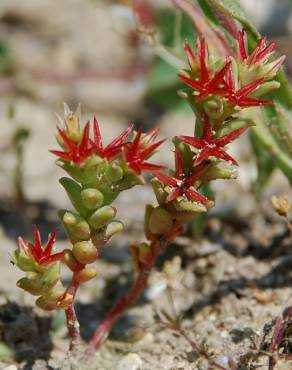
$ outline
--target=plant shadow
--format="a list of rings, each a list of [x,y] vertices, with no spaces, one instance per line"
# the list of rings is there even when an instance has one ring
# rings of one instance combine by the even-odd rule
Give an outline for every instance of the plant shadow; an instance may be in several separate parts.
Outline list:
[[[42,317],[35,314],[32,308],[27,306],[21,306],[14,302],[9,302],[0,306],[0,341],[6,345],[11,351],[15,360],[19,363],[21,362],[25,362],[23,369],[27,370],[31,369],[36,360],[41,359],[47,361],[49,358],[53,345],[49,333],[51,326],[51,318],[47,317]]]

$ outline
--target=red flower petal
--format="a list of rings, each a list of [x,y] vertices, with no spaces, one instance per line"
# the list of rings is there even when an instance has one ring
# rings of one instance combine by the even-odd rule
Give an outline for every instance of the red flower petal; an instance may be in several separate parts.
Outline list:
[[[260,52],[264,49],[266,42],[266,37],[265,37],[261,39],[256,46],[253,51],[250,55],[248,59],[248,64],[250,65],[255,63],[256,61],[257,56],[259,52]]]
[[[204,85],[200,82],[196,80],[189,78],[183,74],[182,73],[178,73],[178,77],[186,84],[192,88],[196,90],[197,90],[202,93],[206,91],[205,90]]]
[[[57,253],[53,255],[47,257],[40,261],[41,265],[45,266],[57,261],[58,261],[62,259],[64,254],[63,252],[58,252],[60,253]]]
[[[181,135],[176,137],[181,141],[194,147],[200,149],[204,147],[205,145],[204,140],[201,139],[203,138],[198,138],[194,137]]]
[[[186,54],[190,68],[194,68],[193,67],[196,61],[196,57],[191,48],[187,40],[184,43],[184,50]]]
[[[273,42],[271,43],[265,47],[262,51],[257,54],[256,58],[256,62],[258,62],[262,61],[270,55],[273,51],[275,47],[275,43]]]
[[[176,199],[180,196],[182,196],[182,190],[178,187],[179,188],[174,188],[168,196],[167,195],[166,202],[170,202]]]
[[[59,135],[63,140],[64,143],[68,150],[73,151],[75,151],[77,147],[77,145],[70,140],[65,133],[65,132],[58,127],[57,130]]]
[[[221,83],[223,82],[224,78],[226,75],[227,71],[231,68],[232,62],[230,61],[226,61],[225,65],[218,71],[210,82],[209,88],[214,88],[216,87]]]
[[[144,162],[140,164],[139,163],[139,168],[143,171],[153,172],[158,171],[164,170],[165,168],[165,166],[158,165],[149,163],[148,162]]]
[[[175,174],[176,178],[180,179],[182,178],[184,174],[183,173],[183,164],[181,154],[178,148],[175,148],[175,168],[176,170]]]
[[[248,95],[255,90],[265,81],[265,77],[263,77],[261,78],[256,80],[252,82],[247,85],[246,85],[238,90],[237,90],[235,94],[237,98],[240,98],[244,96]]]
[[[33,230],[34,238],[34,243],[35,249],[38,255],[40,256],[42,253],[43,249],[42,249],[40,233],[38,228],[35,224],[34,226],[34,232]]]
[[[247,98],[242,98],[236,101],[236,104],[240,106],[240,107],[244,107],[261,106],[268,106],[273,104],[274,103],[270,100],[263,100],[255,98],[251,98],[245,97]]]
[[[56,241],[56,237],[57,237],[58,230],[56,228],[56,230],[52,232],[49,236],[48,241],[45,248],[44,255],[45,256],[50,256],[52,251],[53,246]]]
[[[128,137],[134,126],[133,124],[126,129],[116,138],[107,146],[107,150],[108,149],[119,147],[123,144],[126,138]]]
[[[161,182],[165,185],[167,185],[173,187],[177,187],[177,180],[170,176],[166,174],[159,172],[155,172],[154,174],[160,181]]]
[[[57,150],[50,150],[50,152],[58,157],[67,161],[73,161],[73,158],[71,153],[59,151]]]
[[[217,147],[218,148],[214,148],[211,153],[210,156],[213,156],[223,160],[233,162],[231,163],[237,166],[239,166],[238,165],[237,161],[222,149]]]
[[[218,138],[217,140],[216,138],[216,145],[221,146],[219,147],[223,147],[225,146],[236,139],[246,131],[246,128],[242,128],[235,130],[228,134]]]
[[[199,193],[193,188],[190,188],[185,191],[185,193],[186,195],[189,200],[199,202],[203,204],[203,205],[207,205],[209,202],[209,200],[205,197]]]
[[[139,158],[142,160],[149,158],[150,154],[152,154],[164,141],[165,143],[165,139],[159,141],[158,142],[153,144],[144,150],[139,153]]]
[[[215,150],[207,145],[206,145],[204,149],[201,149],[201,150],[196,157],[195,161],[194,161],[193,165],[196,166],[200,164],[205,160],[206,160],[211,156],[214,151]]]
[[[93,127],[94,135],[94,144],[96,149],[100,152],[104,151],[103,150],[103,146],[100,131],[98,122],[95,116],[94,119]]]
[[[208,169],[209,165],[209,163],[204,163],[200,168],[196,168],[195,171],[192,176],[187,179],[186,183],[188,186],[192,186],[195,181]]]
[[[200,41],[198,40],[197,45],[198,43],[198,51],[200,60],[201,78],[202,81],[205,82],[209,80],[209,72],[207,66],[208,50],[205,39],[203,36]]]
[[[246,44],[246,35],[244,30],[238,32],[237,41],[238,41],[239,51],[242,60],[248,59],[247,58],[248,56]]]
[[[88,148],[89,142],[89,134],[90,124],[88,120],[84,128],[82,140],[79,146],[79,151],[80,153],[84,153]]]

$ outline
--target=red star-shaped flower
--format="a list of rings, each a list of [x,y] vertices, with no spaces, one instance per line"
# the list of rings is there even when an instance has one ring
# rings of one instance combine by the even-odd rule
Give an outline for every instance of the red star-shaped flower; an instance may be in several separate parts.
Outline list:
[[[155,172],[155,176],[158,178],[161,183],[170,187],[171,191],[167,197],[165,202],[170,202],[180,197],[185,196],[188,200],[202,203],[203,205],[207,205],[209,202],[209,200],[198,192],[193,185],[194,183],[207,168],[208,168],[209,164],[204,164],[201,168],[197,169],[192,176],[188,177],[184,174],[181,155],[178,149],[176,147],[175,152],[175,176],[173,177],[163,173],[159,172]]]
[[[249,67],[257,63],[261,63],[263,65],[268,65],[272,70],[278,67],[284,62],[285,56],[282,56],[272,61],[272,62],[267,59],[273,54],[275,46],[274,42],[267,44],[267,38],[265,37],[261,38],[260,40],[250,55],[248,53],[246,36],[246,32],[243,30],[238,32],[237,40],[238,46],[238,60],[246,62]]]
[[[208,49],[204,38],[201,39],[197,38],[197,47],[198,55],[194,54],[187,40],[184,45],[184,48],[191,70],[197,65],[200,76],[201,77],[197,79],[189,78],[186,74],[182,72],[178,74],[179,78],[186,84],[198,92],[197,100],[201,100],[205,99],[208,95],[213,94],[220,94],[225,93],[225,89],[224,80],[226,73],[231,64],[231,61],[227,61],[224,65],[219,71],[214,74],[208,67]]]
[[[185,143],[194,147],[199,150],[199,152],[195,159],[194,164],[195,166],[201,164],[205,160],[212,156],[221,159],[232,162],[234,165],[238,165],[235,159],[223,150],[224,146],[233,141],[243,133],[247,129],[243,128],[237,129],[230,133],[221,137],[217,138],[214,137],[212,131],[209,121],[208,117],[209,116],[205,115],[204,120],[203,132],[203,136],[199,138],[198,137],[184,136],[178,136],[178,139]]]
[[[19,250],[23,252],[26,255],[31,258],[41,266],[47,266],[55,262],[60,260],[63,256],[63,252],[52,254],[54,244],[56,240],[57,231],[56,230],[51,234],[49,236],[46,246],[42,247],[41,239],[39,230],[37,226],[34,226],[34,243],[25,242],[22,237],[18,237],[18,244]]]
[[[109,144],[104,148],[101,136],[98,122],[94,116],[94,141],[91,140],[92,148],[94,153],[103,158],[110,159],[112,159],[116,157],[120,154],[121,154],[121,150],[125,140],[128,136],[132,130],[133,126],[133,125],[130,126],[126,129],[116,138]]]
[[[134,142],[124,144],[124,157],[128,165],[136,174],[140,175],[144,171],[155,171],[159,170],[164,169],[164,167],[147,162],[146,161],[154,152],[165,140],[161,140],[157,142],[152,144],[155,139],[157,135],[159,130],[155,129],[156,130],[152,130],[147,134],[143,134],[141,130],[138,131],[133,141]]]
[[[71,161],[78,165],[88,158],[92,151],[91,147],[91,143],[89,137],[89,122],[87,122],[84,128],[81,143],[76,143],[68,137],[64,130],[61,130],[59,127],[57,128],[59,137],[62,139],[63,143],[64,151],[55,150],[51,150],[51,154],[52,153],[62,159],[67,161]]]
[[[265,76],[254,81],[236,90],[234,78],[231,65],[230,65],[226,73],[226,83],[228,88],[227,93],[225,97],[229,102],[235,106],[244,107],[260,106],[264,106],[271,105],[273,101],[267,100],[262,100],[257,98],[249,97],[249,95],[257,89],[261,85],[265,82],[266,78]]]

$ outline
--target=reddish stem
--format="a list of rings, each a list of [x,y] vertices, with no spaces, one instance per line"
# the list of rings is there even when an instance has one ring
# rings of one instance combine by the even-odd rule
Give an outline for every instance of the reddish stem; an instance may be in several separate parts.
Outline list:
[[[137,300],[144,290],[147,284],[148,278],[150,271],[146,272],[141,272],[131,288],[128,293],[119,300],[117,302],[113,307],[108,313],[102,322],[98,327],[88,345],[93,349],[99,347],[106,338],[109,332],[114,324],[125,310]]]
[[[102,343],[106,338],[112,327],[121,315],[127,310],[129,306],[136,302],[146,287],[150,273],[156,261],[159,251],[165,247],[182,232],[182,224],[188,220],[187,217],[184,221],[177,221],[169,234],[163,236],[159,239],[152,241],[151,246],[151,250],[152,252],[150,260],[147,261],[147,264],[142,264],[141,269],[137,277],[129,291],[123,297],[122,296],[108,313],[104,319],[94,332],[94,334],[89,343],[89,347],[86,355],[89,356],[93,353],[95,348],[99,348]]]
[[[95,350],[94,349],[99,347],[106,338],[112,327],[118,319],[126,310],[129,306],[136,302],[144,290],[147,284],[149,275],[156,261],[157,255],[160,248],[160,244],[157,241],[153,241],[151,246],[152,246],[152,257],[147,266],[142,269],[139,273],[136,279],[127,294],[121,297],[107,314],[105,318],[97,328],[94,334],[89,343],[89,353]]]
[[[70,338],[71,338],[69,350],[74,351],[79,343],[80,343],[80,335],[79,324],[75,311],[73,303],[66,309],[65,308],[65,313],[67,322],[67,326]]]
[[[72,303],[64,310],[65,312],[67,324],[68,331],[70,338],[70,343],[69,350],[72,351],[76,350],[81,340],[80,331],[80,325],[75,311],[74,304],[75,297],[79,286],[79,283],[75,281],[74,274],[71,281],[71,282],[69,286],[66,291],[65,296],[68,294],[72,295],[73,297]]]

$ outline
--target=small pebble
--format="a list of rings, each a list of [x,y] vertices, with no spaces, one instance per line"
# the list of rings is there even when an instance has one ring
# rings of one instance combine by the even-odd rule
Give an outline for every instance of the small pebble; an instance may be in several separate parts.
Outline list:
[[[122,359],[118,365],[117,370],[142,370],[141,366],[142,366],[143,363],[141,359],[138,355],[133,353],[129,353],[129,354],[122,358]]]
[[[10,365],[6,367],[5,366],[4,370],[17,370],[17,367],[14,365]]]
[[[227,330],[226,332],[225,330],[221,332],[221,337],[224,338],[228,338],[228,335],[229,337]]]

